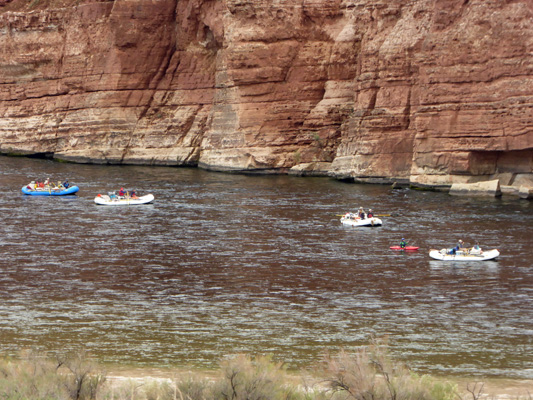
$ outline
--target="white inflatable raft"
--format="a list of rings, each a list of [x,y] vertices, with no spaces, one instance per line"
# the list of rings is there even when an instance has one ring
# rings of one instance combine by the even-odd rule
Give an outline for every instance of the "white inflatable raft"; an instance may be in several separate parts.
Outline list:
[[[366,218],[362,219],[354,214],[348,213],[342,217],[340,221],[343,225],[356,226],[371,226],[369,227],[378,226],[382,226],[382,220],[374,217],[370,218]]]
[[[430,257],[437,260],[448,261],[483,261],[490,260],[494,259],[500,255],[499,250],[495,249],[484,251],[479,250],[477,251],[472,250],[472,251],[461,250],[456,252],[456,254],[450,254],[451,249],[447,249],[435,250],[434,249],[429,252]]]
[[[144,196],[138,197],[121,196],[111,195],[112,196],[98,194],[94,200],[96,204],[101,205],[117,206],[128,205],[139,205],[151,203],[154,199],[154,197],[151,193]]]

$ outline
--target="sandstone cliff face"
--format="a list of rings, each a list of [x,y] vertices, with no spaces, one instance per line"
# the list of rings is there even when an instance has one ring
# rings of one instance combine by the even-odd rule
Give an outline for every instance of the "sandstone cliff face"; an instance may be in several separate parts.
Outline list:
[[[42,153],[77,162],[194,165],[217,170],[331,175],[337,178],[387,182],[397,180],[434,186],[500,177],[503,185],[525,185],[533,179],[533,4],[528,0],[135,0],[65,2],[50,0],[28,2],[0,0],[0,151],[6,153]]]

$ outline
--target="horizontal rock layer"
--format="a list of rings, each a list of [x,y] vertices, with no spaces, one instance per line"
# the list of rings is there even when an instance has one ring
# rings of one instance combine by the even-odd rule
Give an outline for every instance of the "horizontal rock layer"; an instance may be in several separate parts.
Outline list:
[[[167,165],[194,165],[216,170],[332,176],[342,179],[376,182],[407,182],[422,186],[443,186],[498,178],[504,185],[522,186],[533,177],[533,10],[530,0],[304,0],[282,1],[258,0],[154,0],[78,1],[45,0],[29,2],[0,0],[0,152],[22,154],[53,154],[56,158],[79,162]]]
[[[486,196],[497,197],[502,195],[500,184],[498,179],[495,180],[465,184],[456,183],[452,184],[448,194],[461,196],[462,195],[469,195]]]

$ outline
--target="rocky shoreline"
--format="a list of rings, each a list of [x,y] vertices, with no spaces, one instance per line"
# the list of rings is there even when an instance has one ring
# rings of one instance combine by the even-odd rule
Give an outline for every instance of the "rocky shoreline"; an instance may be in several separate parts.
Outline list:
[[[337,177],[329,172],[329,163],[307,163],[297,165],[289,169],[259,169],[247,170],[228,168],[212,168],[206,165],[182,165],[190,167],[195,167],[218,172],[257,175],[286,174],[301,177],[328,177],[358,184],[377,184],[390,185],[394,188],[401,188],[410,187],[414,189],[448,192],[450,195],[459,196],[486,197],[507,197],[528,200],[533,200],[533,175],[527,174],[504,174],[481,177],[465,176],[459,176],[448,179],[452,181],[458,181],[458,183],[434,185],[413,183],[407,179],[395,179],[391,177]],[[59,162],[63,162],[99,164],[110,164],[102,161],[82,159],[67,157],[63,158],[51,154],[47,155],[39,155],[38,158],[49,158]],[[24,153],[3,153],[0,150],[0,154],[11,156],[35,157],[35,155]],[[154,165],[146,162],[140,161],[135,163],[119,163],[123,165]]]

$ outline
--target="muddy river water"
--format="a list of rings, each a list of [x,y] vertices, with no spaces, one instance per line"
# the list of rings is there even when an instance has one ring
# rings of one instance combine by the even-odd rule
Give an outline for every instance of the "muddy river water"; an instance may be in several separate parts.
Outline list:
[[[36,348],[49,351],[84,348],[103,362],[149,368],[172,366],[216,367],[221,357],[236,353],[268,353],[294,367],[312,366],[325,351],[350,350],[369,343],[371,337],[387,337],[392,354],[420,373],[533,379],[533,204],[525,200],[456,198],[443,193],[392,189],[388,186],[349,184],[326,178],[233,175],[184,168],[78,165],[33,159],[0,157],[0,250],[0,353],[15,354],[21,349]],[[459,239],[502,251],[499,260],[480,263],[449,263],[430,260],[429,248],[452,247]],[[31,180],[50,178],[55,181],[67,178],[81,188],[76,196],[49,198],[22,195],[21,186]],[[134,207],[108,207],[94,205],[94,195],[121,188],[135,188],[139,194],[153,193],[154,204]],[[387,214],[380,228],[343,227],[337,215],[361,206],[374,208],[376,214]],[[419,252],[403,253],[388,249],[405,237],[420,248]]]

